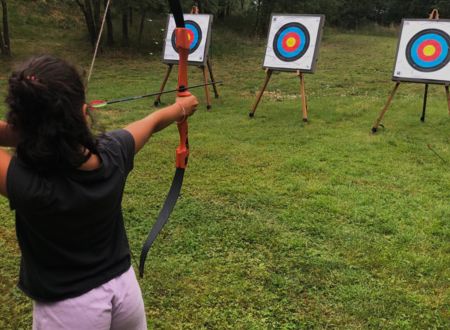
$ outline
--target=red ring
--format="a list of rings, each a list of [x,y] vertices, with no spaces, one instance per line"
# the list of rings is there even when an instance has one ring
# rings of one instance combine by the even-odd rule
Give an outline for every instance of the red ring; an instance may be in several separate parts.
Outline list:
[[[300,45],[300,37],[297,33],[291,32],[290,32],[283,38],[282,43],[284,50],[291,52],[298,48]],[[295,45],[291,47],[289,46],[288,46],[287,42],[290,38],[294,38],[296,41]]]
[[[442,51],[442,47],[440,43],[434,40],[425,40],[419,47],[418,51],[418,55],[421,60],[426,61],[433,61],[435,60],[441,55]],[[436,50],[435,54],[431,56],[426,56],[424,53],[425,46],[426,47],[431,45],[434,46]]]

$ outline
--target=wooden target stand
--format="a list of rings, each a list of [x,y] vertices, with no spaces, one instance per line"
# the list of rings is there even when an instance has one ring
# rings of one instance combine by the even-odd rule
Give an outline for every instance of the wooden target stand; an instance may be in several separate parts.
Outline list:
[[[380,125],[382,126],[381,122],[389,108],[398,90],[401,83],[400,81],[397,81],[395,86],[390,94],[386,103],[375,122],[372,128],[372,133],[376,133]],[[428,83],[425,83],[425,87],[424,94],[422,114],[420,118],[421,122],[425,122],[427,105],[429,85]],[[444,86],[445,88],[449,117],[450,115],[450,83],[446,83]],[[439,20],[439,11],[436,9],[434,9],[428,18],[431,20]]]
[[[303,122],[308,122],[308,106],[307,102],[305,82],[304,73],[297,69],[296,73],[300,80],[300,93],[302,100],[302,110]],[[255,114],[257,108],[268,85],[269,82],[274,71],[273,69],[268,69],[268,67],[265,71],[266,73],[266,77],[262,87],[253,106],[252,110],[249,114],[249,118],[253,118]]]
[[[205,66],[204,64],[199,65],[195,65],[202,70],[205,85],[204,87],[207,104],[207,110],[210,110],[212,108],[211,99],[208,86],[208,72],[211,81],[214,92],[215,98],[219,98],[218,90],[216,85],[216,81],[213,74],[212,65],[208,55],[207,57]],[[165,89],[168,80],[175,64],[169,62],[166,74],[161,85],[159,93],[156,98],[154,102],[155,107],[161,105],[161,96]],[[198,6],[194,5],[191,10],[190,14],[199,14],[199,10]]]

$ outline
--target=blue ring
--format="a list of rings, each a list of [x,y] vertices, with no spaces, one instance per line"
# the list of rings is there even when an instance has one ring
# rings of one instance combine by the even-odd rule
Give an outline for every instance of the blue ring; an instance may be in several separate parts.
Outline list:
[[[191,50],[193,50],[197,45],[199,41],[199,36],[198,29],[191,23],[187,23],[186,26],[186,28],[193,32],[194,38],[195,39],[191,42],[190,49]]]
[[[304,49],[306,45],[306,35],[301,29],[297,27],[290,27],[286,29],[279,35],[277,42],[277,48],[281,55],[282,55],[287,58],[292,58],[298,56]],[[294,51],[286,51],[283,47],[282,42],[284,38],[288,33],[294,33],[299,35],[301,43],[300,44]]]

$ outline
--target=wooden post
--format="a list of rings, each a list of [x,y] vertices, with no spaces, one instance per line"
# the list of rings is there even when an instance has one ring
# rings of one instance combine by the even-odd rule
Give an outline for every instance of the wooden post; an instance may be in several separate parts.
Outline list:
[[[299,76],[300,80],[300,91],[302,99],[302,106],[303,122],[308,122],[307,103],[306,90],[305,85],[305,81],[303,73],[299,71],[297,71],[297,75]]]
[[[210,110],[212,106],[211,105],[210,95],[209,92],[208,85],[206,85],[208,82],[208,77],[207,70],[206,66],[202,66],[201,69],[202,69],[205,86],[204,85],[206,99],[207,105],[207,110]]]
[[[160,88],[160,93],[162,93],[164,90],[167,83],[169,77],[173,68],[173,64],[168,64],[168,68],[164,79]],[[154,102],[154,105],[157,106],[161,104],[161,94],[159,94],[156,98]]]
[[[263,85],[258,95],[251,112],[249,113],[249,117],[252,118],[254,117],[254,114],[257,108],[264,93],[265,89],[266,89],[273,72],[271,69],[266,69],[266,77]]]
[[[423,101],[423,108],[422,115],[420,119],[423,122],[425,122],[426,113],[427,105],[428,91],[429,85],[427,84],[425,84],[424,98]]]
[[[438,9],[433,9],[429,16],[429,19],[432,20],[439,20],[440,17]]]
[[[375,122],[373,127],[372,128],[372,133],[376,133],[381,122],[391,103],[400,85],[400,82],[397,82],[392,92],[391,93],[385,106],[382,110],[378,118]]]
[[[193,14],[199,14],[200,11],[198,5],[197,7],[197,3],[196,5],[195,3],[191,9],[190,13]]]
[[[211,81],[213,84],[213,88],[216,100],[218,97],[219,99],[219,95],[217,87],[215,83],[215,80],[213,75],[212,66],[209,57],[207,59],[207,65]]]

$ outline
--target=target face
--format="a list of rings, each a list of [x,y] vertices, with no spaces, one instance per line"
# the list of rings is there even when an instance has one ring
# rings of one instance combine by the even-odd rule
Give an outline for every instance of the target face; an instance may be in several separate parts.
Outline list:
[[[194,53],[197,50],[201,43],[202,39],[202,32],[200,27],[196,22],[189,20],[185,22],[185,25],[188,30],[188,37],[190,44],[190,54]],[[175,29],[172,34],[172,46],[177,53],[178,51],[176,46],[176,42]]]
[[[402,26],[402,31],[400,37],[395,68],[394,69],[393,79],[399,81],[405,81],[431,83],[448,83],[450,80],[450,21],[446,20],[404,20]]]
[[[188,38],[190,42],[190,51],[188,59],[190,64],[205,65],[206,63],[211,36],[212,15],[200,14],[185,14],[185,26],[188,31]],[[175,31],[176,27],[175,20],[173,19],[173,15],[169,15],[168,20],[163,55],[163,63],[177,64],[179,60],[179,56],[176,44],[176,35]]]
[[[273,43],[273,48],[275,53],[278,58],[284,61],[290,62],[295,61],[299,59],[305,54],[309,47],[310,41],[310,36],[308,31],[305,26],[300,23],[288,23],[279,29],[276,34]]]
[[[274,14],[271,18],[271,24],[263,67],[281,71],[297,71],[313,73],[315,70],[324,21],[324,15],[282,15]]]
[[[411,66],[420,71],[427,72],[431,72],[436,71],[446,66],[450,60],[450,54],[449,50],[450,44],[450,38],[448,34],[441,30],[430,29],[419,32],[415,35],[408,44],[406,55],[408,61]]]

